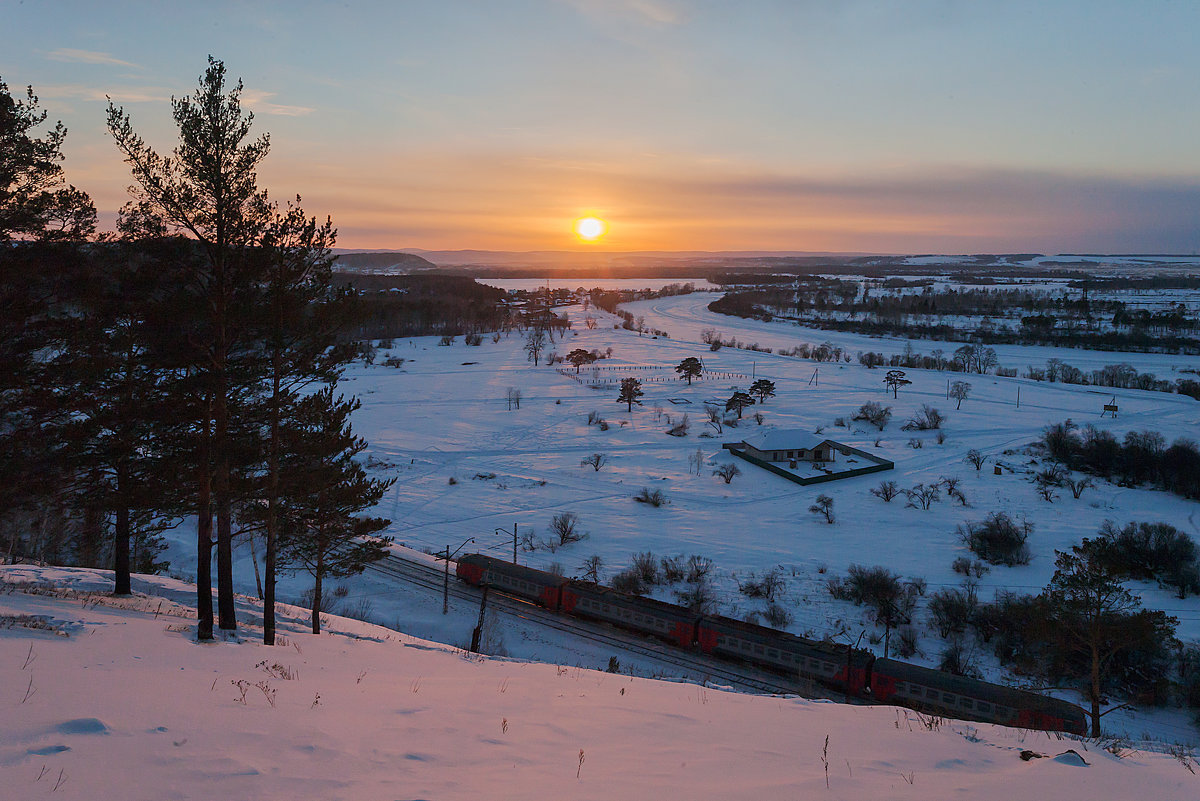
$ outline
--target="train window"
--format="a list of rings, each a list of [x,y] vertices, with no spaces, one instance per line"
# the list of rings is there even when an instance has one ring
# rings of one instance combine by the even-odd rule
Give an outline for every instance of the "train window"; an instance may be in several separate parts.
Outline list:
[[[767,657],[778,659],[779,657],[779,652],[774,649],[767,649]]]
[[[764,653],[764,647],[761,645],[755,645],[754,649],[754,653],[755,653],[760,655]]]
[[[808,663],[810,668],[815,669],[821,669],[821,664],[818,660],[810,658]]]
[[[939,697],[939,692],[935,689],[926,689],[926,697],[931,700],[935,700],[936,701]]]
[[[607,604],[603,604],[601,608],[602,608],[602,611],[606,612],[606,613],[610,611],[609,605]]]
[[[973,709],[974,703],[971,699],[967,698],[961,698],[960,705],[965,709]]]
[[[948,704],[953,705],[957,702],[957,698],[955,695],[948,693],[943,693],[943,701]]]

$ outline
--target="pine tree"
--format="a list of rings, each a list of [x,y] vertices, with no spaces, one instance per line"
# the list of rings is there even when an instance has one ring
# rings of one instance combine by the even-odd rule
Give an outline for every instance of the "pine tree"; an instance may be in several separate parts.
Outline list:
[[[47,113],[38,109],[39,100],[28,86],[24,100],[14,98],[6,84],[0,79],[0,244],[18,240],[56,240],[81,241],[90,237],[95,231],[96,213],[89,196],[72,186],[64,186],[62,163],[64,158],[62,148],[67,131],[60,121],[40,138],[31,133],[47,119]]]
[[[353,434],[348,417],[360,406],[358,400],[335,397],[333,384],[300,400],[282,433],[281,464],[281,486],[284,492],[279,505],[281,562],[296,570],[306,570],[313,578],[312,633],[319,633],[324,579],[359,574],[367,565],[386,556],[390,538],[374,536],[391,524],[387,519],[357,516],[377,503],[395,480],[371,479],[354,457],[366,447],[366,442]]]
[[[50,362],[63,348],[72,324],[67,313],[84,253],[79,245],[95,231],[95,211],[88,196],[63,182],[62,149],[67,130],[60,123],[39,137],[35,131],[47,118],[30,86],[22,99],[11,94],[7,85],[0,79],[0,527],[10,527],[7,543],[0,544],[10,555],[18,550],[17,520],[46,521],[49,514],[61,516],[71,493],[64,436],[72,409],[60,405],[61,378]]]
[[[766,397],[773,397],[775,394],[775,386],[774,382],[764,379],[758,379],[752,383],[749,389],[750,394],[758,397],[758,402],[764,405]]]
[[[139,541],[144,549],[155,548],[155,535],[168,525],[177,495],[167,478],[174,470],[164,469],[170,456],[169,393],[171,370],[155,353],[160,332],[175,319],[167,299],[175,293],[175,266],[187,260],[175,242],[112,243],[93,249],[88,272],[77,281],[79,318],[60,363],[60,371],[70,376],[59,403],[75,411],[70,427],[72,464],[82,483],[85,507],[112,516],[115,595],[130,594],[131,544]]]
[[[693,378],[699,377],[703,371],[703,366],[700,360],[695,357],[687,357],[681,361],[679,365],[674,368],[676,372],[680,373],[681,378],[685,378],[690,386]]]
[[[356,347],[351,343],[337,344],[338,333],[347,322],[353,296],[332,288],[332,247],[336,234],[329,220],[319,225],[314,218],[306,218],[298,202],[272,222],[259,255],[267,260],[265,286],[268,314],[264,315],[262,337],[268,362],[269,384],[262,400],[263,437],[262,491],[254,496],[262,501],[244,507],[242,518],[250,527],[259,529],[265,538],[264,600],[264,644],[275,644],[275,600],[281,495],[288,490],[282,483],[283,429],[294,410],[302,390],[314,381],[334,382],[340,375],[342,367],[354,358]]]
[[[1087,666],[1086,695],[1090,701],[1091,737],[1099,737],[1103,686],[1113,659],[1119,652],[1171,640],[1179,620],[1161,612],[1142,609],[1140,600],[1123,586],[1122,579],[1111,571],[1092,541],[1085,539],[1070,552],[1057,552],[1054,575],[1042,596],[1047,602],[1049,628],[1053,647],[1061,652],[1081,656]]]
[[[638,379],[631,377],[622,379],[618,398],[616,402],[623,402],[627,403],[627,410],[631,413],[633,404],[643,405],[639,398],[645,394],[641,388],[641,383]]]
[[[268,135],[248,142],[254,115],[241,109],[241,82],[228,87],[224,64],[211,58],[194,96],[172,99],[172,109],[180,139],[171,158],[163,158],[134,131],[128,113],[109,103],[108,128],[134,175],[134,205],[160,219],[168,230],[184,233],[199,243],[205,260],[190,282],[206,315],[203,336],[197,339],[194,363],[205,411],[195,428],[201,440],[197,471],[199,637],[211,639],[211,587],[206,583],[214,512],[217,532],[218,626],[227,630],[236,628],[232,571],[232,512],[239,469],[234,413],[248,405],[262,371],[247,360],[260,355],[248,335],[258,309],[254,296],[261,281],[253,249],[260,244],[274,210],[257,186],[256,168],[270,148]]]
[[[741,419],[745,408],[754,404],[755,402],[749,394],[741,391],[735,391],[731,397],[726,401],[725,408],[726,412],[736,410],[739,419]]]

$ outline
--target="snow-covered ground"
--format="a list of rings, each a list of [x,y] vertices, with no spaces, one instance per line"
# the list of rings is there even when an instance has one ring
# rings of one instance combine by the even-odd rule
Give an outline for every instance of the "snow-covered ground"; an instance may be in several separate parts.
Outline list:
[[[481,658],[382,628],[330,615],[326,634],[307,634],[299,611],[283,609],[282,644],[271,649],[254,642],[257,602],[241,600],[245,640],[198,645],[192,636],[191,588],[167,578],[136,579],[133,599],[105,598],[112,581],[100,571],[0,566],[0,709],[0,799],[122,799],[558,799],[919,799],[965,797],[986,801],[1017,798],[1194,799],[1198,781],[1191,758],[1161,753],[1157,744],[1121,746],[977,724],[928,720],[894,707],[854,707],[789,698],[760,697],[547,664]],[[65,590],[35,595],[13,583],[47,582]]]
[[[765,323],[761,321],[711,313],[706,308],[717,296],[709,292],[627,303],[621,307],[638,317],[644,317],[646,326],[667,331],[674,338],[698,342],[704,328],[714,328],[727,339],[734,337],[742,341],[776,349],[793,347],[802,342],[814,344],[828,342],[854,353],[860,351],[880,351],[889,354],[902,352],[906,342],[911,341],[916,352],[927,354],[938,347],[948,355],[965,342],[875,336],[802,327],[785,323]],[[1200,369],[1200,357],[1093,350],[1046,346],[1032,346],[992,344],[1002,366],[1023,370],[1030,365],[1043,368],[1047,359],[1057,358],[1086,372],[1122,362],[1132,364],[1141,372],[1153,372],[1160,378],[1175,379],[1183,368]],[[1090,388],[1101,393],[1104,388]]]
[[[739,617],[765,607],[739,593],[739,582],[779,567],[787,585],[782,604],[793,618],[790,630],[845,642],[874,631],[861,609],[830,598],[825,583],[853,563],[884,566],[905,576],[925,578],[931,591],[961,584],[950,563],[966,553],[955,527],[999,510],[1033,522],[1031,565],[993,568],[979,583],[984,600],[1000,589],[1037,592],[1052,576],[1054,553],[1094,534],[1103,522],[1164,521],[1198,537],[1197,504],[1163,492],[1102,484],[1075,501],[1068,492],[1051,504],[1038,497],[1026,471],[1034,468],[1025,449],[1050,424],[1069,418],[1115,431],[1154,429],[1170,440],[1200,432],[1200,404],[1186,396],[1131,390],[1107,390],[984,376],[952,375],[973,384],[960,412],[945,397],[948,374],[915,370],[896,400],[884,392],[883,371],[724,348],[715,354],[698,340],[704,327],[777,348],[829,340],[848,348],[899,352],[905,343],[714,315],[706,310],[711,293],[632,303],[627,309],[672,336],[659,340],[614,327],[615,318],[592,308],[598,328],[584,329],[582,308],[567,309],[577,328],[552,346],[560,355],[579,348],[614,351],[601,365],[667,369],[605,370],[607,376],[661,377],[687,356],[700,356],[709,370],[775,380],[778,395],[750,409],[741,425],[718,435],[704,425],[703,403],[727,398],[735,384],[745,390],[750,378],[644,384],[643,405],[628,413],[613,389],[590,389],[546,366],[528,363],[520,333],[475,347],[437,345],[437,338],[398,340],[389,355],[407,359],[402,368],[356,364],[341,387],[364,401],[353,422],[379,475],[398,479],[375,511],[393,521],[387,533],[411,549],[435,551],[458,548],[509,557],[514,527],[543,541],[553,515],[573,511],[587,539],[555,550],[521,551],[521,563],[578,576],[587,557],[600,556],[606,580],[645,550],[662,557],[698,555],[710,558],[721,611]],[[738,460],[741,473],[727,486],[712,471],[734,459],[719,446],[759,430],[751,416],[761,411],[765,426],[803,429],[879,453],[897,464],[894,471],[803,488]],[[474,613],[464,606],[442,617],[440,598],[374,574],[345,580],[339,608],[358,606],[361,615],[413,635],[457,645],[467,641]],[[613,653],[539,633],[535,625],[505,621],[503,651],[513,656],[602,668]],[[1200,366],[1197,358],[998,346],[1003,365],[1040,364],[1053,355],[1085,369],[1122,360],[1165,377],[1174,368]],[[969,507],[944,499],[927,511],[905,507],[903,497],[888,504],[868,494],[881,480],[893,479],[903,488],[945,477],[960,476]],[[1188,740],[1197,736],[1182,710],[1157,710],[1104,719],[1115,731]],[[1135,585],[1147,604],[1178,616],[1183,639],[1200,639],[1200,598],[1180,600],[1150,584]],[[926,402],[946,414],[946,441],[939,445],[932,432],[901,432],[900,425]],[[834,426],[868,400],[893,406],[893,422],[881,433],[862,423]],[[194,576],[192,532],[181,526],[168,555],[177,575]],[[921,652],[913,661],[936,665],[945,643],[919,622]],[[976,471],[962,459],[970,448],[978,448],[1015,472]],[[1011,681],[982,647],[973,654],[979,668],[993,681]],[[833,497],[836,522],[831,525],[807,509],[821,492]],[[249,551],[241,548],[237,575],[243,592],[255,591]],[[657,509],[633,500],[640,489],[661,490],[670,503]],[[283,596],[297,600],[309,581],[302,575],[284,581]],[[679,439],[664,433],[688,413],[690,435]],[[1121,410],[1116,421],[1099,415],[1113,394]],[[520,409],[509,409],[505,397],[510,386],[523,393]],[[580,462],[597,452],[608,459],[598,472]],[[592,410],[608,420],[608,431],[586,422]],[[639,675],[657,674],[659,668],[638,663]],[[698,474],[691,469],[698,451],[704,463]],[[672,601],[672,588],[659,588],[657,596]],[[916,342],[927,353],[934,343]]]

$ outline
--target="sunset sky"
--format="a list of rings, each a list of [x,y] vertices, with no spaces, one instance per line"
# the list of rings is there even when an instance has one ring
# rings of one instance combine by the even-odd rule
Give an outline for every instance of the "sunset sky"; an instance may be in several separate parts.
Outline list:
[[[996,252],[1198,253],[1200,235],[1200,2],[905,2],[610,0],[420,0],[416,2],[48,2],[1,0],[0,76],[14,91],[31,83],[52,117],[67,124],[67,179],[94,196],[106,226],[124,199],[129,175],[104,129],[105,94],[127,108],[137,129],[162,152],[175,145],[168,98],[193,92],[210,52],[243,80],[258,130],[272,133],[272,151],[259,175],[276,198],[301,193],[308,212],[335,218],[341,247],[530,250],[787,250],[931,253]],[[608,233],[593,244],[573,234],[574,220],[588,215],[608,221]]]

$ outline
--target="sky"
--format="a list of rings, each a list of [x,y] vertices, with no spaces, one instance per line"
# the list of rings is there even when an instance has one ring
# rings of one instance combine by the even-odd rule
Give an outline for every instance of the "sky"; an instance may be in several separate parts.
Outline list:
[[[918,253],[1200,253],[1200,47],[1200,3],[1075,1],[993,2],[827,0],[461,0],[370,2],[97,2],[0,0],[4,30],[0,77],[13,89],[32,84],[52,118],[67,124],[67,179],[93,196],[106,226],[126,199],[129,174],[104,127],[106,95],[130,112],[135,128],[162,153],[176,144],[168,99],[192,93],[211,53],[246,84],[243,99],[273,143],[259,179],[277,199],[301,195],[308,213],[334,218],[340,247],[517,250],[782,250]],[[591,214],[609,222],[608,234],[594,244],[573,234],[573,220]]]

